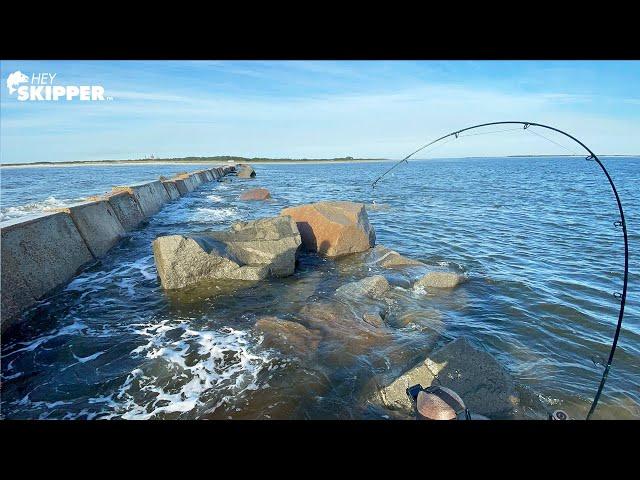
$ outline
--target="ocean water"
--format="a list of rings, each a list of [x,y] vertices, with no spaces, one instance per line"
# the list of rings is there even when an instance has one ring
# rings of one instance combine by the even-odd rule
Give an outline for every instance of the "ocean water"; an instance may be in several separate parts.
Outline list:
[[[1,414],[5,418],[81,419],[214,418],[385,418],[385,413],[367,401],[373,383],[391,380],[439,345],[462,336],[494,355],[514,378],[521,401],[516,418],[545,418],[548,411],[561,408],[576,418],[584,418],[596,390],[615,327],[619,303],[611,294],[622,289],[623,245],[616,206],[605,177],[594,162],[565,157],[479,158],[415,161],[398,167],[372,190],[370,183],[392,164],[257,164],[257,179],[206,183],[196,191],[164,207],[162,211],[64,288],[25,313],[25,321],[2,336]],[[228,228],[233,222],[275,215],[284,207],[321,200],[349,200],[378,205],[368,211],[379,243],[434,267],[466,272],[470,281],[450,292],[415,291],[396,281],[389,306],[391,320],[409,311],[431,319],[425,324],[392,325],[385,345],[371,345],[339,336],[322,342],[316,356],[305,359],[267,348],[253,326],[262,315],[293,319],[305,305],[331,297],[337,286],[373,273],[355,258],[334,261],[303,254],[295,276],[230,291],[210,286],[170,294],[160,289],[150,245],[157,236]],[[615,360],[594,418],[619,419],[640,418],[640,332],[638,298],[639,265],[635,255],[640,233],[640,158],[603,158],[618,187],[627,217],[630,247],[630,276],[625,322]],[[197,165],[149,165],[143,166],[1,169],[1,220],[69,203],[120,185],[202,168]],[[240,202],[237,197],[244,189],[267,187],[274,198],[267,202]]]

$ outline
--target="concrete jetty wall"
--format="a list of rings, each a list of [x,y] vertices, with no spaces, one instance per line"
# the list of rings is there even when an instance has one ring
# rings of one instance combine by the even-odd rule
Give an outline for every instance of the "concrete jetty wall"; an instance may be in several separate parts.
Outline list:
[[[176,179],[171,180],[176,186],[181,196],[188,194],[190,190],[188,188],[186,184],[185,186],[185,180],[176,178]]]
[[[181,195],[174,181],[170,180],[163,180],[162,183],[166,190],[171,200],[175,200],[181,197]]]
[[[140,207],[134,197],[128,192],[122,191],[120,192],[113,192],[105,196],[119,220],[125,231],[128,232],[137,228],[146,218]]]
[[[66,213],[70,215],[77,229],[93,256],[97,258],[102,256],[123,238],[126,232],[109,202],[104,200],[100,200],[76,204],[65,208],[55,209],[57,211]]]
[[[72,205],[40,214],[0,223],[1,247],[1,269],[0,288],[1,294],[0,329],[3,333],[9,326],[20,320],[22,312],[68,283],[86,266],[105,254],[129,232],[160,210],[164,204],[188,194],[204,182],[213,180],[215,176],[208,170],[180,175],[170,180],[148,182],[129,186],[114,187],[112,192],[99,196],[90,197],[90,201]],[[234,166],[227,165],[213,169],[223,176],[234,170]]]
[[[80,268],[95,260],[69,214],[63,212],[53,212],[1,223],[1,325],[3,330],[26,308],[58,287],[64,285],[74,277]]]
[[[184,184],[189,191],[189,192],[193,191],[198,187],[199,183],[199,179],[197,179],[195,175],[191,174],[182,174],[175,177],[178,179],[182,180]]]
[[[112,191],[116,192],[125,191],[131,194],[136,200],[140,206],[142,211],[147,218],[155,214],[162,208],[163,204],[170,200],[170,198],[165,188],[159,180],[151,182],[138,184],[130,186],[122,186],[114,187]]]

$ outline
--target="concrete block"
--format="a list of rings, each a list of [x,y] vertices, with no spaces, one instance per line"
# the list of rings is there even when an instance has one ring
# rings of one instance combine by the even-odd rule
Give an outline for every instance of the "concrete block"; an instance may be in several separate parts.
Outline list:
[[[186,184],[185,183],[184,179],[180,179],[176,178],[172,179],[181,196],[187,195],[190,191]]]
[[[108,195],[104,198],[108,201],[125,231],[129,232],[136,228],[145,220],[145,216],[140,207],[132,195],[129,192],[123,191],[122,192],[114,193]]]
[[[193,180],[190,175],[185,173],[186,174],[180,174],[174,178],[182,181],[183,185],[187,191],[189,193],[195,190],[196,186]]]
[[[2,331],[17,320],[21,312],[49,293],[69,282],[83,266],[93,261],[94,258],[77,229],[71,217],[65,212],[56,212],[37,215],[0,223],[1,247],[1,327]]]
[[[151,182],[127,186],[120,186],[112,188],[114,192],[126,191],[134,197],[143,213],[147,218],[157,213],[170,198],[165,188],[159,180]]]
[[[181,197],[181,195],[175,183],[171,180],[166,180],[162,182],[171,200],[175,200]]]
[[[202,177],[195,172],[193,173],[191,173],[190,176],[192,179],[197,189],[203,182]]]
[[[94,257],[98,258],[104,255],[124,237],[126,232],[113,209],[108,201],[101,200],[81,203],[54,210],[69,213],[77,229]]]

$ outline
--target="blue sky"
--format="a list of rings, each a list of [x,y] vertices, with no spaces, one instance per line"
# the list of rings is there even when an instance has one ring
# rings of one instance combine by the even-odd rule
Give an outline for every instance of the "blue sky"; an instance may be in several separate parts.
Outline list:
[[[430,139],[475,123],[505,120],[523,120],[554,125],[580,138],[598,154],[640,154],[640,62],[523,61],[105,61],[1,61],[2,83],[0,97],[0,159],[1,163],[142,158],[152,154],[159,157],[226,155],[303,158],[321,158],[342,156],[400,158]],[[113,100],[101,102],[19,102],[7,92],[6,77],[17,69],[29,75],[35,72],[57,73],[57,85],[102,85]],[[468,156],[569,153],[552,144],[522,131],[496,135],[481,135],[447,144],[433,156]]]

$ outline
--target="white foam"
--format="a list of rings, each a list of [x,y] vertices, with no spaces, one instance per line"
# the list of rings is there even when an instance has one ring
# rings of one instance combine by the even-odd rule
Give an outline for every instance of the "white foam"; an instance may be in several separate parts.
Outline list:
[[[222,202],[224,201],[223,197],[216,195],[207,195],[206,198],[211,201],[214,202]]]
[[[41,213],[46,209],[63,207],[78,200],[69,199],[61,200],[53,196],[52,196],[42,201],[29,203],[25,205],[12,207],[8,207],[0,209],[0,221],[10,220],[30,215],[36,213]]]
[[[237,209],[232,207],[220,208],[219,209],[202,207],[204,208],[197,208],[192,215],[192,220],[200,222],[218,222],[230,219],[236,219],[239,217]]]
[[[119,416],[124,419],[149,419],[165,413],[186,413],[204,405],[208,399],[221,397],[212,410],[224,404],[230,404],[243,392],[265,387],[258,384],[258,374],[271,365],[272,360],[266,351],[259,355],[252,352],[251,338],[247,332],[225,327],[219,330],[198,331],[190,328],[187,322],[178,323],[167,320],[154,325],[147,325],[137,331],[141,336],[148,337],[148,341],[131,352],[132,357],[144,357],[152,363],[145,363],[151,373],[147,374],[141,369],[135,369],[129,374],[117,393],[111,396],[94,399],[92,403],[103,403],[115,412],[101,414],[100,418]],[[182,331],[176,340],[176,330]],[[165,374],[172,374],[168,382]],[[172,331],[171,339],[166,335]]]
[[[420,285],[421,286],[415,286],[412,288],[412,292],[416,295],[426,295],[427,293],[427,292],[424,287]]]
[[[94,354],[84,357],[79,357],[72,353],[73,357],[79,362],[77,363],[84,363],[88,362],[97,358],[107,352],[103,351],[99,351]]]

